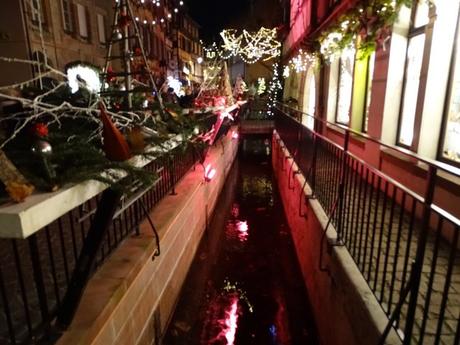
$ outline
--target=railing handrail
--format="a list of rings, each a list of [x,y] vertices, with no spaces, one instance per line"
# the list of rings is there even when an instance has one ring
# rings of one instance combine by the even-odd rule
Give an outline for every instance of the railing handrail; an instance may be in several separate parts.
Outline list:
[[[25,202],[18,204],[7,204],[0,207],[0,223],[8,225],[0,234],[0,238],[13,238],[24,239],[41,230],[63,215],[101,193],[109,187],[107,184],[94,180],[89,180],[80,183],[64,186],[56,192],[48,193],[38,193],[29,197]],[[146,152],[151,154],[158,153],[158,157],[150,157],[139,155],[132,157],[128,162],[136,167],[141,168],[154,161],[164,154],[171,151],[179,145],[184,142],[181,133],[167,140],[158,147],[154,147],[148,148]],[[119,179],[123,178],[124,174],[120,172]],[[48,212],[44,213],[45,208]]]
[[[450,174],[460,178],[460,168],[455,167],[448,164],[424,157],[407,149],[383,142],[379,139],[375,137],[369,135],[352,129],[344,125],[331,122],[291,107],[281,102],[277,102],[277,105],[280,105],[293,111],[310,117],[328,126],[339,128],[354,135],[373,142],[382,146],[390,149],[416,160],[440,170],[444,171]],[[300,124],[305,127],[307,127],[296,119],[295,120]],[[280,111],[284,112],[282,108],[277,107]],[[318,132],[312,131],[316,133]]]
[[[425,159],[407,150],[383,143],[379,140],[368,135],[357,132],[342,125],[335,124],[308,114],[290,107],[285,106],[297,112],[310,116],[323,123],[333,125],[351,133],[356,133],[363,137],[367,137],[371,140],[384,146],[389,148],[393,148],[399,152],[403,153],[402,150],[408,151],[408,155],[416,159],[420,157],[420,160],[427,164],[439,169],[446,170],[437,164],[432,164]],[[424,198],[416,192],[397,181],[375,167],[373,167],[368,163],[347,150],[346,154],[363,163],[373,170],[376,173],[382,177],[384,177],[403,190],[414,198],[423,203],[424,202]],[[329,138],[318,132],[309,128],[296,119],[292,117],[277,106],[277,109],[294,121],[300,126],[311,132],[315,136],[333,145],[342,149],[339,144],[338,144]],[[430,204],[430,208],[450,221],[454,226],[460,227],[460,218],[456,216],[444,209],[434,204]],[[455,168],[458,172],[451,173],[456,176],[460,177],[460,169]],[[278,103],[283,105],[282,103],[278,102]],[[433,163],[439,163],[438,161]]]

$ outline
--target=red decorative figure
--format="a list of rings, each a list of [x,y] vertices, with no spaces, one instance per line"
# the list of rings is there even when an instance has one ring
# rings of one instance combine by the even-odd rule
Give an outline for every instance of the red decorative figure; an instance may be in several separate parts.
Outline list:
[[[100,109],[100,115],[103,126],[103,149],[106,154],[107,158],[113,161],[125,161],[131,157],[131,153],[127,142],[122,134],[116,127],[106,112],[105,107],[101,102]]]

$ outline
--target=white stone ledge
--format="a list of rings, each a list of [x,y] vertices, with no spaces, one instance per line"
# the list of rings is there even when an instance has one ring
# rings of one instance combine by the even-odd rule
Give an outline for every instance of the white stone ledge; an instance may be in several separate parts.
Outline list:
[[[39,231],[60,217],[104,191],[108,186],[100,181],[90,180],[75,185],[65,186],[55,192],[47,193],[39,193],[31,195],[23,203],[10,203],[0,207],[0,238],[13,238],[24,239]],[[177,147],[182,141],[182,135],[177,135],[164,143],[162,148],[156,147],[152,148],[149,152],[165,153]],[[154,160],[140,156],[135,156],[128,161],[134,166],[142,167]],[[124,174],[120,174],[121,179]]]

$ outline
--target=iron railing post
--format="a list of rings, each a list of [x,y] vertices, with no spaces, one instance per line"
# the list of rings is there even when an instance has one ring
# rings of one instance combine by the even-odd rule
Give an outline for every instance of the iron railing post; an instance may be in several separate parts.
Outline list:
[[[116,210],[121,198],[121,193],[108,188],[103,193],[90,228],[86,237],[74,271],[60,309],[57,315],[57,326],[61,329],[66,329],[71,323],[81,299],[84,290],[90,277],[92,269],[96,261],[97,254],[103,242],[105,236],[112,222]]]
[[[45,336],[49,336],[50,326],[50,317],[47,297],[43,274],[39,252],[37,240],[37,232],[28,238],[30,251],[31,261],[37,294],[38,299],[39,303],[42,320],[44,326],[44,330]]]
[[[346,159],[349,147],[350,133],[348,130],[346,130],[344,140],[344,144],[342,156],[342,163],[340,175],[339,180],[340,178],[339,185],[338,193],[339,207],[338,219],[337,230],[337,239],[340,243],[343,230],[344,206],[344,195],[346,176],[347,163],[347,159]]]
[[[427,183],[425,194],[423,214],[421,224],[421,228],[417,244],[415,261],[412,267],[413,275],[411,272],[411,277],[413,277],[412,285],[410,289],[410,295],[404,333],[404,338],[403,345],[410,345],[411,341],[415,318],[418,295],[422,272],[424,258],[428,235],[431,212],[431,207],[434,195],[437,171],[437,167],[430,165],[428,170]]]
[[[168,157],[168,164],[169,174],[171,186],[171,195],[175,195],[177,194],[175,190],[175,169],[174,156],[172,157]]]
[[[318,142],[319,142],[318,138],[314,133],[313,135],[313,141],[314,139],[313,146],[313,151],[310,176],[311,174],[311,184],[312,194],[315,195],[316,185],[316,166],[317,160],[318,146]]]

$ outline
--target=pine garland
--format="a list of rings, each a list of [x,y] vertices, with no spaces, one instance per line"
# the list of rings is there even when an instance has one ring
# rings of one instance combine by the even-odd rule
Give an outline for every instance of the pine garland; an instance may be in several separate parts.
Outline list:
[[[326,59],[326,61],[331,61],[334,56],[338,56],[345,49],[351,46],[356,47],[358,59],[363,59],[370,55],[378,46],[382,46],[385,50],[385,45],[391,34],[391,27],[396,20],[399,12],[402,6],[411,7],[412,0],[367,0],[362,2],[357,6],[352,8],[340,17],[335,24],[323,31],[317,41],[317,48]],[[430,3],[430,0],[423,0]]]

